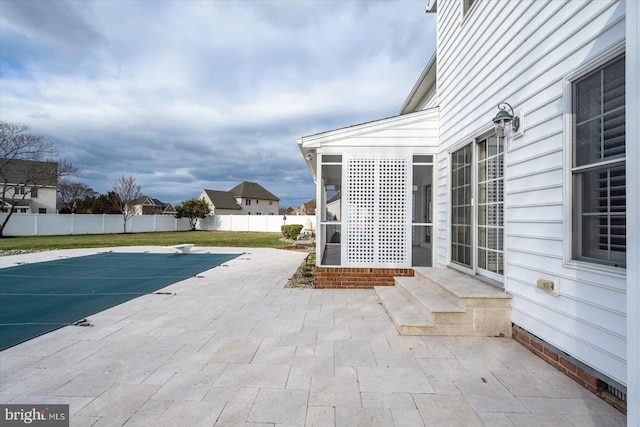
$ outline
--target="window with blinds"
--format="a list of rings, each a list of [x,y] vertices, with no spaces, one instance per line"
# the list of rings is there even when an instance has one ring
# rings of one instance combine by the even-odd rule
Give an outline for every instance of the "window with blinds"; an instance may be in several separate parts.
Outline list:
[[[574,258],[582,260],[606,264],[624,268],[626,264],[626,189],[625,156],[625,64],[624,57],[619,57],[600,68],[573,82],[574,134],[573,165],[572,169],[574,202],[573,251]]]

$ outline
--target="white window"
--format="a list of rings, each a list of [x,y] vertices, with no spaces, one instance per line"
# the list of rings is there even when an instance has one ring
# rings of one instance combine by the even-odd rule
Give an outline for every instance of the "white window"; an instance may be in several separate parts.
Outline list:
[[[573,150],[572,177],[573,199],[573,259],[609,265],[622,268],[626,267],[626,200],[625,131],[625,60],[623,56],[617,58],[579,78],[572,83],[573,120]]]
[[[248,206],[252,205],[251,204],[251,200],[250,199],[246,199],[245,201],[245,205]]]
[[[14,194],[17,195],[24,195],[25,193],[25,187],[21,187],[23,186],[19,187],[16,187],[14,191]]]
[[[30,196],[32,198],[37,198],[38,196],[38,188],[35,188],[35,187],[31,189]]]

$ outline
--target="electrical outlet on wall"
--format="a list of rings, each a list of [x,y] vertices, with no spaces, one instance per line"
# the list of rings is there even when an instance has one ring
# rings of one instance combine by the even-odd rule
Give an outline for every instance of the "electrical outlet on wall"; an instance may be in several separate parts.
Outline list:
[[[557,295],[559,292],[559,280],[560,279],[556,278],[554,280],[541,278],[537,280],[537,288],[541,289],[553,294]]]

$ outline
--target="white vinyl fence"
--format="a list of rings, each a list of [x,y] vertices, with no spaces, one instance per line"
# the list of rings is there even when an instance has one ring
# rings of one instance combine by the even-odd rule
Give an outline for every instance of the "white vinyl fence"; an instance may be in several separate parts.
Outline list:
[[[106,234],[123,232],[123,217],[117,214],[113,215],[101,214],[96,215],[82,214],[13,214],[6,227],[3,234],[9,236],[60,235],[83,234]],[[315,227],[315,216],[287,216],[285,221],[282,216],[268,215],[214,215],[198,221],[198,229],[214,231],[239,231],[280,232],[282,224],[299,224],[306,228],[310,225]],[[180,219],[166,215],[135,215],[127,223],[127,232],[135,232],[184,231],[190,229],[188,220],[184,218]],[[0,213],[0,221],[4,220],[6,214]]]

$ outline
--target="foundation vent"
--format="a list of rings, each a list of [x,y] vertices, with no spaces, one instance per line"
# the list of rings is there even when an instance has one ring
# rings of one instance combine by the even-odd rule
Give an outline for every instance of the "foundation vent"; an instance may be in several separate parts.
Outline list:
[[[624,402],[628,401],[627,400],[627,396],[625,392],[609,384],[607,384],[607,391],[615,397],[620,400]]]

